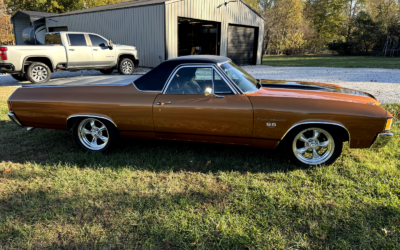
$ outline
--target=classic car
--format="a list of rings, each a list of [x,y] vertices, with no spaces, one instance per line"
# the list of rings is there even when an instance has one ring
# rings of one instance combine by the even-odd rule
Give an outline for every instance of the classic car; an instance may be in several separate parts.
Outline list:
[[[112,149],[120,137],[163,140],[179,140],[243,145],[265,149],[275,149],[279,144],[294,162],[303,166],[316,166],[332,164],[341,154],[344,142],[348,141],[351,148],[377,148],[385,146],[393,136],[390,130],[393,116],[380,106],[379,102],[370,94],[354,90],[342,88],[336,85],[294,82],[272,82],[257,80],[235,64],[228,57],[212,56],[186,56],[165,61],[143,76],[103,76],[71,78],[47,83],[20,87],[8,98],[9,116],[17,125],[32,128],[71,130],[76,143],[85,150],[91,152],[105,152]]]

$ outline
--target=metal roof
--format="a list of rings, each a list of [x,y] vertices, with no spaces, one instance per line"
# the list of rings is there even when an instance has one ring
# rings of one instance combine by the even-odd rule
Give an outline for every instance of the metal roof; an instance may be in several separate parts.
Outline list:
[[[127,8],[133,7],[137,7],[149,5],[160,4],[166,4],[185,0],[134,0],[132,1],[119,3],[115,4],[99,6],[85,9],[81,10],[73,11],[60,14],[54,14],[54,16],[65,16],[77,14],[82,14],[87,13],[104,11],[111,10]],[[263,19],[265,20],[260,13],[259,13],[245,2],[246,1],[241,0],[237,0],[244,4],[259,16]],[[226,1],[229,2],[228,0]]]
[[[10,18],[12,18],[17,14],[20,12],[29,16],[31,22],[36,21],[45,17],[55,16],[59,14],[46,12],[29,11],[23,10],[19,10]]]

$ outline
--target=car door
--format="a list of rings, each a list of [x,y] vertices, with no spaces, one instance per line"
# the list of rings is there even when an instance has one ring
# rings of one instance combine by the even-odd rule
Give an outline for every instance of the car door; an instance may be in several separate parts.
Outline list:
[[[162,94],[158,95],[154,103],[153,110],[154,123],[156,136],[161,139],[173,139],[229,143],[236,144],[250,144],[253,127],[253,111],[251,103],[245,95],[239,94],[226,83],[215,69],[211,66],[183,66],[174,73]]]
[[[86,39],[84,34],[80,34],[68,33],[67,36],[69,44],[67,51],[68,61],[68,68],[88,68],[92,67],[92,50],[90,46],[88,46]]]
[[[111,67],[116,65],[115,50],[107,46],[108,42],[108,41],[101,37],[97,35],[92,34],[88,34],[89,38],[91,42],[91,46],[93,58],[92,61],[92,65],[96,67]]]

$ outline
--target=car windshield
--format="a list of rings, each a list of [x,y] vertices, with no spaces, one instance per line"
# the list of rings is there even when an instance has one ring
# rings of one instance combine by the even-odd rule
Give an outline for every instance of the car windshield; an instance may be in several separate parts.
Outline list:
[[[257,90],[261,87],[258,80],[257,80],[241,68],[233,63],[233,62],[222,64],[221,67],[229,78],[246,94],[247,93],[255,92]]]

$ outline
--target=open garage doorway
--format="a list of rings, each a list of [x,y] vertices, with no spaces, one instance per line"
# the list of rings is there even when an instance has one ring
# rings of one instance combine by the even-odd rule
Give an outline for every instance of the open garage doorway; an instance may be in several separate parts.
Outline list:
[[[178,20],[178,56],[193,55],[220,55],[220,28],[221,26],[219,22],[206,21],[179,17]]]

